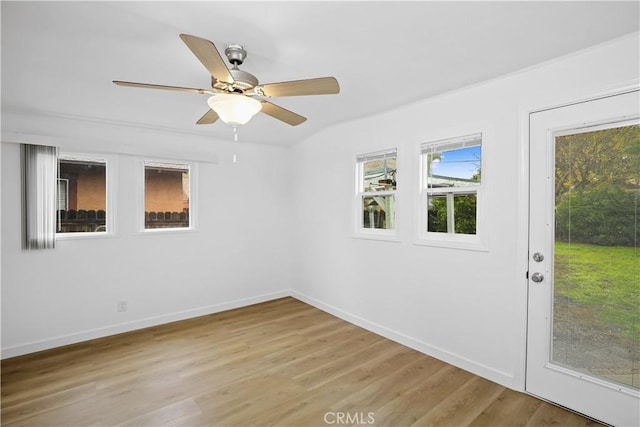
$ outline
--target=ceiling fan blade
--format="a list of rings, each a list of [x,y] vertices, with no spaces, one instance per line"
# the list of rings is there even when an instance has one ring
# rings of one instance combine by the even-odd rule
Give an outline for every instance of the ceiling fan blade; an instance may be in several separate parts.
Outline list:
[[[318,78],[301,80],[275,83],[260,85],[255,88],[255,92],[261,96],[272,97],[298,96],[305,95],[337,94],[340,90],[337,80],[333,77]]]
[[[211,124],[215,122],[218,118],[218,114],[214,111],[210,109],[195,123],[198,124]]]
[[[261,111],[266,114],[277,119],[282,121],[292,126],[296,126],[302,123],[307,120],[306,118],[293,112],[269,102],[264,100],[260,100],[262,107]]]
[[[184,34],[180,34],[180,37],[189,48],[216,80],[228,83],[232,85],[235,81],[216,47],[211,41],[191,35]]]
[[[178,91],[194,93],[203,94],[214,94],[214,92],[210,90],[205,89],[191,88],[186,87],[170,86],[153,84],[139,83],[123,81],[113,81],[114,84],[122,86],[135,87],[153,89],[157,89]]]

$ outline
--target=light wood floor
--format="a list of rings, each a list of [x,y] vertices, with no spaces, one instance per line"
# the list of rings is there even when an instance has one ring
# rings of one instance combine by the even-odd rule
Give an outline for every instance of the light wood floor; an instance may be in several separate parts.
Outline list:
[[[376,335],[291,298],[284,299],[5,360],[2,364],[2,426],[66,426],[134,425],[139,426],[311,426],[355,424],[381,426],[527,426],[557,425],[564,426],[594,425],[592,421],[527,395],[513,391]]]

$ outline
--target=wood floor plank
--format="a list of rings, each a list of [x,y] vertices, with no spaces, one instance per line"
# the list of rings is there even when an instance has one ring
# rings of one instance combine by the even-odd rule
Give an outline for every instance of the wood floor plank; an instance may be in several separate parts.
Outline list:
[[[415,422],[416,425],[468,425],[481,413],[496,400],[499,395],[504,391],[505,388],[483,378],[473,376],[473,378],[462,386],[450,394],[442,401],[434,407],[426,414]]]
[[[359,363],[367,363],[372,360],[380,357],[380,353],[398,348],[395,344],[385,340],[376,339],[370,342],[362,341],[356,343],[350,342],[348,346],[342,346],[336,349],[331,353],[324,353],[321,357],[317,357],[309,360],[308,363],[303,365],[304,371],[292,376],[295,381],[311,390],[335,378],[338,378],[358,368]]]
[[[375,413],[376,419],[383,425],[412,425],[449,396],[462,387],[473,378],[471,374],[453,366],[444,366],[431,376],[423,378],[413,387],[389,399],[380,408],[371,408]]]
[[[46,411],[34,413],[32,416],[26,418],[18,419],[9,418],[3,410],[2,419],[2,425],[14,427],[19,426],[39,427],[80,426],[101,426],[105,425],[102,420],[103,415],[96,410],[96,397],[87,399],[70,402],[66,402],[58,406],[50,408]]]
[[[66,389],[60,392],[49,394],[9,406],[2,413],[3,418],[18,421],[37,416],[50,410],[87,399],[96,397],[96,383],[89,383],[83,385]]]
[[[577,414],[546,402],[543,402],[538,409],[528,421],[525,425],[532,427],[556,426],[560,425],[564,427],[574,427],[595,426],[600,424]]]
[[[500,424],[502,420],[514,420],[513,427],[523,427],[544,402],[529,395],[508,389],[505,389],[492,404],[487,407],[480,415],[469,424],[470,426],[481,427],[490,427]]]
[[[162,427],[167,426],[179,421],[184,418],[202,414],[199,407],[193,400],[192,397],[166,406],[161,408],[141,415],[134,418],[118,424],[120,426],[144,426],[148,427],[157,426]]]
[[[582,426],[595,425],[590,420],[527,395],[511,390],[367,331],[292,298],[283,298],[260,304],[4,360],[2,366],[1,416],[3,426],[233,426],[306,426],[372,424],[380,426],[414,425],[533,426],[553,424]]]
[[[390,367],[384,368],[384,360],[380,364],[381,369],[371,365],[364,365],[344,376],[324,384],[320,390],[325,390],[329,394],[337,394],[340,398],[328,406],[334,411],[347,412],[373,411],[378,409],[390,401],[400,396],[405,395],[412,389],[420,386],[429,377],[448,365],[431,358],[420,357],[416,360],[410,360],[405,363],[399,362],[397,370]],[[414,356],[413,352],[408,354]]]

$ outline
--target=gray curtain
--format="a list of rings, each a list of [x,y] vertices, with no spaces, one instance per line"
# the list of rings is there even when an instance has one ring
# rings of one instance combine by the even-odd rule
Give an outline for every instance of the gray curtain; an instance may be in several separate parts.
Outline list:
[[[23,240],[23,249],[43,249],[55,247],[56,218],[56,193],[58,169],[58,147],[22,144],[21,149],[22,177]]]

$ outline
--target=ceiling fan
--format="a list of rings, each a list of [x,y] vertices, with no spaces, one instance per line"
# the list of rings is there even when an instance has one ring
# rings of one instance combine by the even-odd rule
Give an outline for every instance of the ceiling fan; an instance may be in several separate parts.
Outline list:
[[[233,68],[228,68],[212,41],[186,34],[180,34],[180,37],[211,75],[211,88],[205,89],[130,82],[114,80],[115,85],[154,89],[169,90],[211,95],[207,101],[210,108],[196,123],[201,124],[210,124],[216,122],[218,118],[233,127],[235,132],[237,126],[247,123],[259,111],[293,126],[298,125],[306,121],[305,117],[269,102],[265,98],[307,95],[338,94],[340,89],[337,80],[333,77],[326,77],[276,83],[260,84],[255,76],[238,68],[244,61],[247,54],[242,46],[234,44],[228,46],[225,50],[225,54]]]

